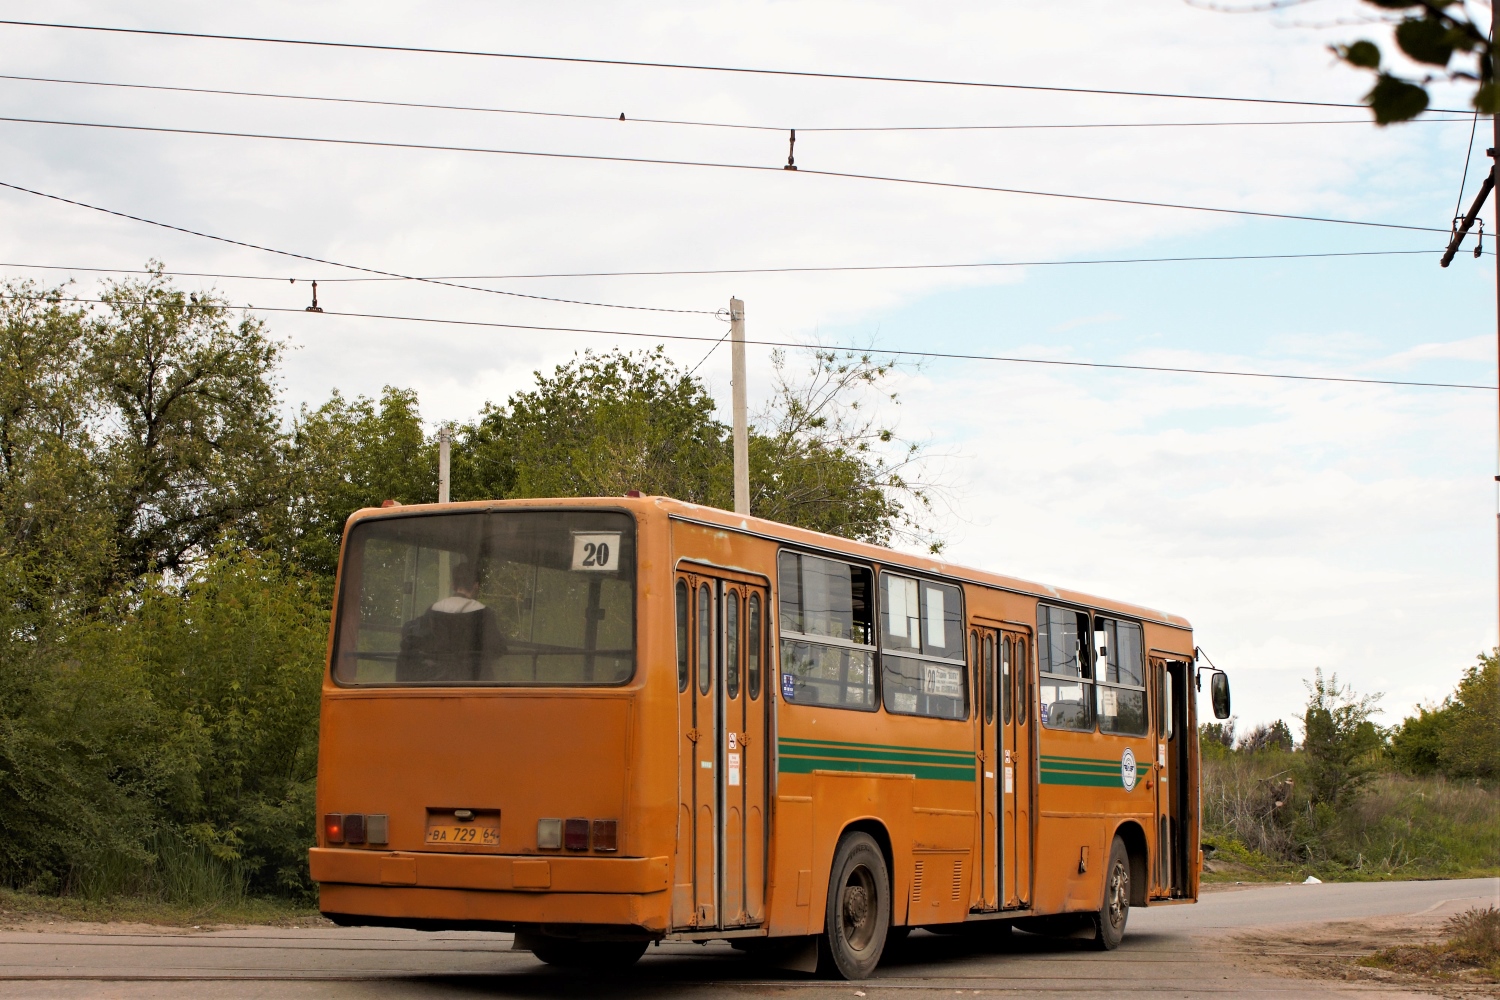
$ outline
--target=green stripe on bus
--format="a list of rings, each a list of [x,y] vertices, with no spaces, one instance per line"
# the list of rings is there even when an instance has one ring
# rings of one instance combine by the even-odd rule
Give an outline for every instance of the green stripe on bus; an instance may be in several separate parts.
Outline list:
[[[973,753],[968,751],[912,746],[861,743],[849,741],[815,740],[789,737],[779,737],[779,744],[786,746],[800,746],[820,748],[827,747],[854,747],[869,750],[909,752],[915,752],[955,757],[972,761]]]
[[[782,755],[779,760],[778,770],[782,773],[797,774],[807,774],[817,770],[849,771],[862,773],[911,775],[923,779],[962,781],[974,781],[974,771],[972,767],[926,765],[884,760],[855,760],[844,758],[793,757]]]
[[[1044,762],[1052,761],[1062,763],[1096,764],[1117,763],[1117,761],[1110,758],[1096,758],[1074,757],[1044,754],[1040,756],[1040,760]]]
[[[1041,783],[1045,785],[1057,785],[1103,787],[1122,787],[1121,778],[1118,772],[1112,775],[1096,773],[1049,771],[1044,769],[1041,773]]]
[[[1049,770],[1085,773],[1118,774],[1122,768],[1119,763],[1111,763],[1106,765],[1094,764],[1062,763],[1043,761],[1040,768],[1045,771]]]
[[[779,750],[783,755],[841,757],[881,760],[945,766],[972,766],[974,758],[972,753],[960,755],[942,755],[924,751],[879,751],[864,749],[854,745],[832,745],[822,746],[790,745],[783,741],[779,744]]]

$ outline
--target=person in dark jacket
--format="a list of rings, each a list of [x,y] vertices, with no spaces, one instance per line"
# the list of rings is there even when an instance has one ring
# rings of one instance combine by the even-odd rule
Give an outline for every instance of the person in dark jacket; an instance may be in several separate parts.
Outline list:
[[[477,600],[478,580],[476,569],[470,561],[454,562],[451,571],[451,595],[436,602],[422,615],[404,624],[395,677],[399,682],[460,682],[482,680],[487,667],[505,652],[505,642],[493,611]]]

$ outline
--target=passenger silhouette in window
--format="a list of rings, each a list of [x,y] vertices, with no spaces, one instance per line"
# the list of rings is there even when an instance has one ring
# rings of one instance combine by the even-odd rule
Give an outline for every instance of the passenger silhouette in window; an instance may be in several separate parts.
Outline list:
[[[473,563],[459,560],[451,568],[451,595],[437,601],[424,614],[404,624],[396,671],[398,682],[456,682],[481,680],[491,663],[505,652],[505,643],[493,611],[478,600],[478,573]]]

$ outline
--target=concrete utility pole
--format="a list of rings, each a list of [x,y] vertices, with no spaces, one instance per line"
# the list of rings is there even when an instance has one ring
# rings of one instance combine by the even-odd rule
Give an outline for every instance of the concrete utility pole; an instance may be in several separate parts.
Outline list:
[[[730,311],[732,354],[733,459],[734,491],[734,509],[737,514],[746,515],[750,514],[750,501],[748,455],[747,400],[744,320],[744,302],[732,297],[730,301]]]
[[[438,503],[448,503],[450,498],[450,460],[451,428],[445,425],[439,429],[439,442],[440,446],[439,465]]]
[[[1486,200],[1500,183],[1500,115],[1492,115],[1494,145],[1486,151],[1492,162],[1490,170],[1466,215],[1456,228],[1439,264],[1445,268],[1450,264],[1465,236],[1469,232]],[[1500,598],[1500,393],[1497,393],[1496,408],[1496,484],[1497,598]],[[1497,373],[1500,373],[1500,252],[1496,253],[1497,347]],[[1500,240],[1500,200],[1497,200],[1495,236]],[[1500,629],[1500,603],[1497,603],[1497,629]],[[1480,256],[1477,248],[1474,256]]]

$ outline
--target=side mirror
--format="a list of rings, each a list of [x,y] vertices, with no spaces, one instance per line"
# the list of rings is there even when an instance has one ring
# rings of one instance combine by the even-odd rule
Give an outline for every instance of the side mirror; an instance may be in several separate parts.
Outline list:
[[[1215,717],[1220,720],[1227,719],[1231,713],[1231,704],[1230,687],[1227,675],[1220,671],[1216,671],[1211,675],[1210,688],[1211,700]]]

